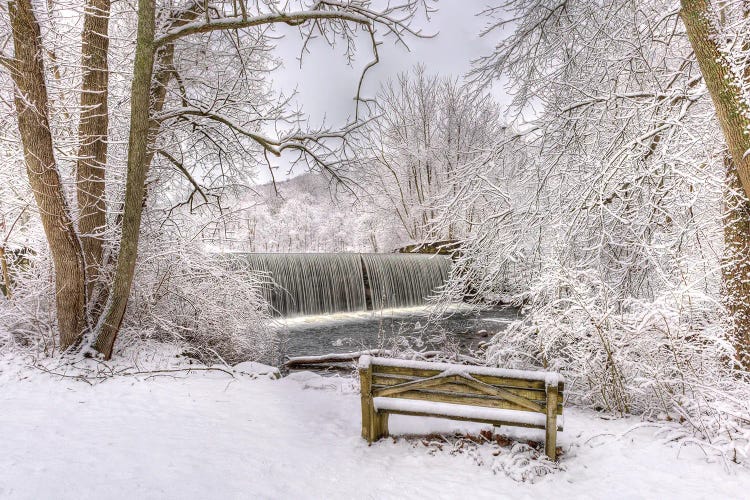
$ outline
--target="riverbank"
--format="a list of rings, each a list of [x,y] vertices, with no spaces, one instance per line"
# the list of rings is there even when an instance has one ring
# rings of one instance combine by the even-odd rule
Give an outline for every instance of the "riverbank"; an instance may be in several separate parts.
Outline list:
[[[0,429],[4,430],[0,453],[0,498],[170,498],[554,498],[742,498],[750,488],[750,472],[732,464],[709,463],[699,448],[677,447],[634,418],[612,419],[587,411],[566,407],[565,430],[558,439],[564,453],[559,467],[553,466],[524,442],[541,438],[537,431],[502,430],[514,440],[479,444],[450,437],[456,430],[478,434],[485,426],[424,418],[392,417],[391,428],[394,434],[419,434],[417,439],[388,439],[369,446],[360,437],[360,410],[356,381],[341,377],[323,377],[304,371],[274,381],[274,371],[248,364],[238,371],[186,365],[183,360],[155,352],[135,360],[119,360],[117,365],[89,364],[83,372],[46,363],[44,370],[25,366],[17,359],[0,360]]]

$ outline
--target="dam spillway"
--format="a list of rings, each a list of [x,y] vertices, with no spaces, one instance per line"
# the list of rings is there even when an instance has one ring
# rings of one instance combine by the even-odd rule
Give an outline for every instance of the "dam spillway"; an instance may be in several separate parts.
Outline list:
[[[332,254],[312,253],[279,254],[267,253],[242,254],[251,269],[268,276],[270,282],[264,285],[263,294],[275,313],[285,317],[371,310],[422,305],[431,296],[435,294],[448,278],[452,260],[446,256],[419,254],[393,254],[347,253]]]

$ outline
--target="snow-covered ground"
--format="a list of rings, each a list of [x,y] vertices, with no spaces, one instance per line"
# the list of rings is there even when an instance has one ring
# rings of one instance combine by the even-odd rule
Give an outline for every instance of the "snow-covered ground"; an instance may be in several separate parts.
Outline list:
[[[655,437],[655,430],[633,419],[607,420],[591,412],[566,408],[565,429],[560,438],[564,453],[560,469],[548,472],[548,464],[525,446],[503,447],[434,439],[387,439],[370,446],[360,438],[359,398],[353,381],[343,378],[324,378],[305,371],[279,380],[217,371],[144,373],[89,382],[49,374],[0,360],[0,498],[89,498],[321,498],[749,498],[750,472],[733,465],[707,462],[700,449],[675,446]],[[393,416],[390,421],[392,433],[450,433],[456,430],[478,432],[484,426],[429,419]],[[514,436],[540,438],[536,431],[501,430]]]

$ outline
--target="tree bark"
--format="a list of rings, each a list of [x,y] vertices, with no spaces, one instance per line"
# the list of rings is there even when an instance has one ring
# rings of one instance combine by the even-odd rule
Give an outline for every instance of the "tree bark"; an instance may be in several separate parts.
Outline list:
[[[716,42],[720,35],[719,21],[708,0],[681,0],[681,14],[689,39],[715,107],[717,117],[729,151],[729,156],[726,160],[726,188],[723,217],[725,246],[722,265],[723,299],[730,316],[730,331],[738,360],[744,369],[750,367],[750,274],[750,184],[750,159],[746,154],[750,148],[750,136],[746,133],[750,125],[750,111],[742,96],[737,75],[733,74],[727,60],[720,52]]]
[[[149,143],[149,134],[151,127],[150,104],[150,94],[154,60],[155,9],[154,0],[139,0],[138,15],[138,23],[133,83],[131,89],[131,109],[125,202],[123,210],[122,233],[116,271],[106,307],[97,325],[96,336],[93,347],[107,359],[111,357],[113,346],[125,312],[134,276],[146,181],[150,162]]]
[[[110,0],[87,0],[82,34],[81,59],[83,70],[80,101],[81,111],[79,126],[79,147],[76,173],[77,181],[77,199],[79,212],[78,227],[83,249],[87,279],[87,297],[90,299],[99,276],[103,252],[103,241],[102,234],[106,225],[105,170],[107,159],[108,113],[108,49],[109,43],[108,32],[110,9]]]
[[[723,299],[729,313],[733,344],[736,349],[736,357],[742,367],[750,367],[750,202],[744,193],[734,166],[728,157],[726,161],[726,188],[723,215],[725,248],[722,261]]]
[[[715,23],[716,18],[708,0],[681,0],[681,17],[685,25],[687,33],[707,87],[714,103],[717,117],[728,147],[736,171],[746,196],[750,199],[750,157],[745,156],[750,148],[750,136],[746,132],[750,126],[750,110],[742,98],[736,75],[732,74],[728,63],[719,50],[715,41],[719,36],[719,28]]]
[[[154,36],[155,32],[153,0],[149,0],[152,6],[146,8],[147,13],[143,13],[144,6],[139,3],[139,26],[133,87],[131,93],[131,103],[136,103],[136,92],[139,100],[144,99],[143,90],[150,89],[141,108],[147,112],[136,115],[132,108],[128,163],[128,172],[125,205],[123,211],[123,228],[116,273],[105,312],[109,317],[100,322],[94,348],[109,359],[126,309],[135,269],[141,216],[146,197],[145,180],[155,153],[152,146],[160,128],[160,123],[154,117],[162,111],[166,101],[167,87],[173,75],[174,43],[170,42],[155,51]],[[196,19],[200,11],[197,2],[181,13],[171,24],[172,28],[179,27]],[[150,16],[152,26],[141,26],[142,15]],[[136,120],[139,132],[134,133]],[[138,60],[140,48],[143,60]]]
[[[86,329],[85,274],[83,254],[63,191],[54,156],[52,139],[48,117],[48,98],[44,75],[40,29],[34,14],[30,0],[15,0],[9,3],[9,9],[15,56],[11,73],[15,84],[14,95],[19,131],[22,140],[25,163],[29,180],[49,245],[54,267],[57,317],[61,348],[65,349],[77,343]]]
[[[2,290],[4,296],[8,299],[12,299],[12,293],[9,273],[6,253],[4,247],[0,244],[0,277],[2,277],[2,281],[3,285]]]

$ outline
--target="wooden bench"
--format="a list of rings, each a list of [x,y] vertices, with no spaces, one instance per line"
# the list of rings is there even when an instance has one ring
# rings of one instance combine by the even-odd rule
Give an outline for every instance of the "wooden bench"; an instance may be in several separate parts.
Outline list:
[[[551,372],[514,370],[362,356],[359,361],[359,370],[361,389],[362,436],[370,443],[388,435],[388,415],[396,414],[434,417],[501,425],[546,429],[545,450],[549,459],[556,460],[556,430],[562,430],[562,406],[564,383],[562,375]]]

